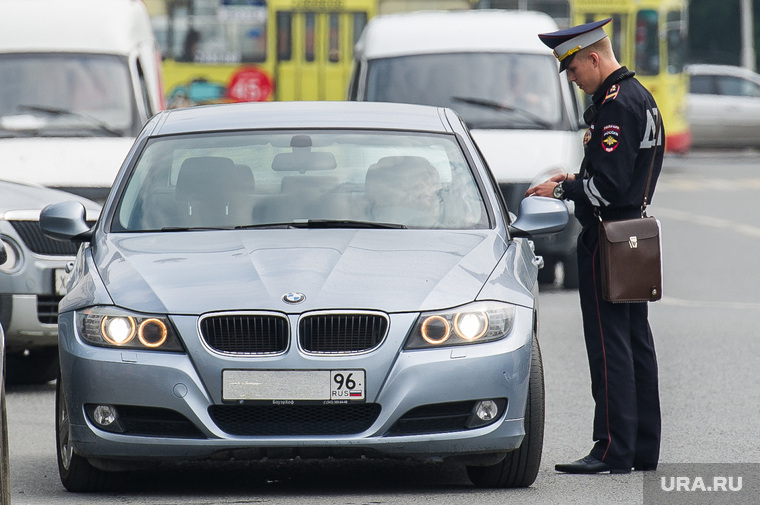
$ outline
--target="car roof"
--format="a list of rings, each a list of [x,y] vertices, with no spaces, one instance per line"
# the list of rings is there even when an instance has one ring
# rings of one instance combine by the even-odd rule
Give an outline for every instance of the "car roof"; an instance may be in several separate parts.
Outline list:
[[[444,114],[455,117],[453,111],[438,107],[397,103],[329,101],[317,102],[285,102],[252,102],[201,106],[163,111],[153,118],[155,125],[150,135],[163,135],[194,132],[252,129],[335,128],[381,129],[436,132],[452,132],[452,128]]]
[[[369,21],[356,47],[357,53],[368,59],[420,54],[484,51],[551,54],[551,50],[542,43],[537,34],[558,30],[556,22],[548,15],[540,12],[495,10],[423,11],[376,16]]]
[[[723,75],[743,77],[751,79],[760,82],[760,75],[747,68],[729,65],[711,64],[690,64],[685,67],[685,71],[691,75]]]
[[[146,7],[141,1],[131,0],[3,0],[0,21],[0,53],[33,52],[68,52],[110,54],[127,54],[135,48],[137,42],[148,42],[154,39]]]

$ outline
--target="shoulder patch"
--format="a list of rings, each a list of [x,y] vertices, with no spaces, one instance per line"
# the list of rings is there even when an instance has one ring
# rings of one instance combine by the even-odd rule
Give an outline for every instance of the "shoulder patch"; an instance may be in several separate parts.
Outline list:
[[[620,89],[620,85],[618,84],[613,84],[608,90],[606,95],[602,103],[604,103],[611,100],[615,100],[617,96]]]
[[[602,146],[604,150],[609,153],[614,151],[618,147],[619,143],[621,131],[619,125],[609,124],[611,125],[606,125],[603,129],[601,137]]]

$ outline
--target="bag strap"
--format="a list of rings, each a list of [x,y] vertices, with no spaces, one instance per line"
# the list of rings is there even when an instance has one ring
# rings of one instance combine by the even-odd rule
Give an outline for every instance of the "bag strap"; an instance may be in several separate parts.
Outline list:
[[[641,209],[642,218],[646,216],[646,210],[649,193],[655,160],[657,155],[657,148],[659,140],[659,136],[661,127],[661,116],[659,110],[657,112],[656,127],[656,131],[655,135],[653,153],[647,177],[646,184]]]

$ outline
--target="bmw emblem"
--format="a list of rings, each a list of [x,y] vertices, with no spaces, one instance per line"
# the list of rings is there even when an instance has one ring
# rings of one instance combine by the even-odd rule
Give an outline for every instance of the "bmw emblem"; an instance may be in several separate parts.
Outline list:
[[[282,298],[284,302],[291,304],[298,304],[303,302],[306,298],[304,294],[296,292],[290,292],[285,294]]]

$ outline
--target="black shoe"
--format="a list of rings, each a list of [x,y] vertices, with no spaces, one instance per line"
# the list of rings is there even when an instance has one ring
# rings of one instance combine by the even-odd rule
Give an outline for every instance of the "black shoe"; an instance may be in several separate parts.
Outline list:
[[[631,472],[631,468],[616,468],[596,459],[593,456],[589,455],[581,459],[571,463],[555,465],[555,470],[559,472],[574,474],[594,474],[608,472],[612,474],[626,474]]]

